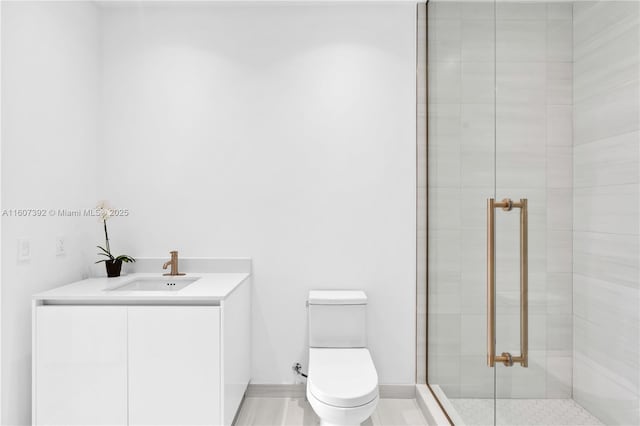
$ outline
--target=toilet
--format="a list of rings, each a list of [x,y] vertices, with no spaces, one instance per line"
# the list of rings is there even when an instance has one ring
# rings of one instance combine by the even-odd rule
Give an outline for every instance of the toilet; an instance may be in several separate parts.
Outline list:
[[[369,351],[366,346],[366,315],[367,295],[362,291],[310,291],[308,301],[309,345],[309,363],[306,394],[311,406],[320,419],[322,426],[358,426],[372,415],[377,405],[379,398],[377,373]]]

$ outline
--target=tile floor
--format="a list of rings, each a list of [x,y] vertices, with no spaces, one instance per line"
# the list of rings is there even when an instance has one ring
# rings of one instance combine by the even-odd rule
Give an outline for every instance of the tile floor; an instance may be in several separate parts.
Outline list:
[[[234,425],[241,426],[313,426],[319,425],[319,420],[305,398],[256,398],[250,397],[245,399]],[[381,399],[375,412],[368,420],[364,422],[362,426],[426,426],[427,422],[414,399]]]
[[[496,419],[496,425],[523,426],[584,426],[602,426],[601,422],[572,399],[500,399],[496,401],[497,414]],[[494,424],[493,414],[494,404],[492,399],[468,399],[450,398],[449,400],[466,426],[482,426]]]

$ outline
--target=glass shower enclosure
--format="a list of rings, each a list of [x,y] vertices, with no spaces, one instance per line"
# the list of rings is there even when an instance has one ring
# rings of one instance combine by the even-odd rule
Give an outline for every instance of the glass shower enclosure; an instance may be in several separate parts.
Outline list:
[[[428,231],[427,382],[455,425],[535,425],[640,424],[640,303],[639,252],[640,6],[637,1],[472,1],[466,2],[433,0],[427,3]]]

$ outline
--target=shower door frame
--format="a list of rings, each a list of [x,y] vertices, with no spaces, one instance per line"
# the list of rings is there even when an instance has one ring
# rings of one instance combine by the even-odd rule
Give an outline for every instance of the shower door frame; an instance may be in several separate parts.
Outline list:
[[[429,382],[429,329],[428,325],[429,311],[429,245],[428,241],[429,233],[429,165],[428,161],[429,141],[429,88],[428,5],[430,0],[423,2],[418,2],[416,8],[416,134],[417,138],[416,155],[416,194],[417,222],[416,227],[418,231],[422,225],[425,230],[424,241],[420,240],[419,230],[416,241],[416,331],[416,371],[415,376],[417,384],[425,384],[451,426],[455,425],[449,414]],[[420,343],[419,330],[424,329],[424,383],[421,383],[418,350]],[[424,323],[420,323],[419,315],[421,299],[420,294],[422,285],[424,290],[424,308],[425,316]],[[424,116],[421,123],[420,110],[421,105],[424,109]],[[425,90],[420,94],[421,85]],[[420,190],[422,182],[424,190]],[[423,266],[421,274],[420,262]],[[421,162],[425,166],[420,168]],[[423,158],[420,158],[422,150]],[[424,218],[422,224],[420,218]]]

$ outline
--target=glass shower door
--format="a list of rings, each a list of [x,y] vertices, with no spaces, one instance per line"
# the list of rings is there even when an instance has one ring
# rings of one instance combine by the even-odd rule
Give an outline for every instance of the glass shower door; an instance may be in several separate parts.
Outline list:
[[[599,417],[608,424],[638,424],[638,390],[632,378],[638,378],[638,240],[638,133],[640,45],[640,7],[637,1],[472,1],[430,0],[428,4],[428,292],[427,381],[455,424],[480,425],[600,425]]]
[[[572,316],[572,59],[572,4],[555,2],[514,2],[497,0],[495,4],[495,165],[496,205],[488,208],[487,215],[495,217],[494,226],[488,221],[488,258],[488,307],[496,311],[489,322],[489,334],[495,333],[494,354],[488,344],[488,357],[493,356],[496,381],[496,400],[495,423],[502,425],[525,424],[556,424],[563,406],[554,406],[554,401],[571,401]],[[491,235],[495,244],[491,247]]]
[[[493,1],[443,2],[437,0],[428,2],[428,201],[428,382],[455,424],[494,424],[495,369],[487,366],[486,227],[486,199],[496,198],[495,145],[495,13]]]
[[[553,419],[526,418],[527,413],[552,413],[550,402],[571,399],[572,295],[572,4],[555,2],[472,1],[456,2],[435,0],[428,3],[428,167],[429,171],[428,192],[428,382],[449,413],[453,423],[474,425],[551,424]]]

